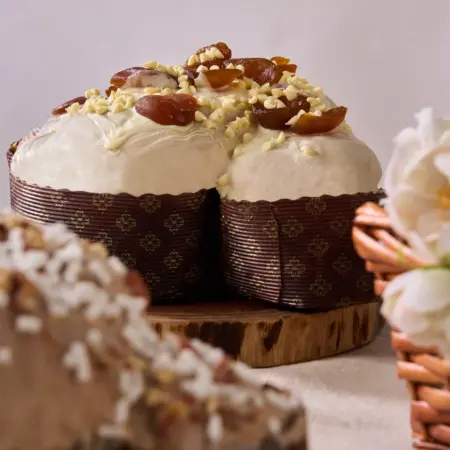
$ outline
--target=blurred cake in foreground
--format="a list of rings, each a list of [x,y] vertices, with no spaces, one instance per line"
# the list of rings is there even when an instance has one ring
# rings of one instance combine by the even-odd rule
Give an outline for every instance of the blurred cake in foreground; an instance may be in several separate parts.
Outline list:
[[[143,314],[149,297],[139,277],[126,269],[120,261],[107,255],[103,247],[81,241],[62,225],[38,226],[12,215],[1,215],[0,220],[0,397],[2,401],[0,412],[0,449],[5,450],[157,450],[306,449],[304,410],[287,392],[265,385],[246,365],[230,361],[221,350],[171,334],[162,339],[148,325]]]

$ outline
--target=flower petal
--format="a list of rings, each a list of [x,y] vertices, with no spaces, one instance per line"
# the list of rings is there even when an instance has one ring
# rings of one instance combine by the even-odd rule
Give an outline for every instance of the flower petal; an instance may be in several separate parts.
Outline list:
[[[423,313],[419,313],[411,309],[402,301],[402,297],[398,302],[390,318],[391,324],[400,329],[409,336],[416,334],[423,333],[429,329],[429,323],[426,317]]]
[[[383,294],[383,299],[390,297],[397,297],[402,294],[402,293],[409,283],[411,276],[412,272],[406,272],[396,277],[391,281],[390,281],[385,290]]]
[[[440,349],[441,353],[448,356],[450,353],[450,342],[446,338],[443,332],[437,331],[432,328],[425,331],[420,333],[408,334],[408,338],[410,339],[413,344],[420,346],[435,346]]]
[[[450,343],[450,318],[449,316],[445,316],[438,321],[437,325],[441,331],[445,336],[445,337]]]
[[[402,182],[412,187],[416,190],[429,195],[437,196],[438,191],[448,185],[448,180],[435,165],[435,158],[437,154],[444,152],[444,149],[440,148],[436,148],[436,149],[416,158],[413,162],[413,159],[405,170],[405,174]]]
[[[450,223],[444,223],[441,227],[438,238],[437,243],[437,248],[436,252],[439,258],[439,262],[446,262],[446,263],[450,262]]]
[[[409,272],[410,276],[408,279],[409,281],[402,294],[402,300],[408,308],[420,313],[437,312],[450,305],[450,270],[439,268],[426,270],[420,269],[414,270]]]
[[[418,123],[417,130],[419,137],[420,135],[421,145],[423,149],[430,150],[439,145],[440,139],[444,131],[443,120],[435,117],[432,108],[427,108],[423,108],[420,112],[415,115],[415,117]]]
[[[415,154],[423,152],[420,146],[420,140],[415,129],[411,128],[408,128],[404,130],[394,139],[395,149],[387,168],[384,177],[383,187],[387,194],[389,196],[393,195],[401,182],[405,167]]]
[[[441,147],[437,153],[434,157],[434,164],[437,169],[444,175],[449,179],[450,179],[450,147]]]
[[[394,230],[406,238],[405,233],[416,229],[418,218],[427,212],[435,210],[437,205],[437,197],[433,196],[427,195],[408,186],[402,186],[386,203],[386,209],[391,219]]]
[[[411,272],[405,272],[394,279],[388,284],[383,294],[383,300],[381,308],[381,314],[389,321],[391,321],[391,317],[402,294],[408,283],[410,277]]]
[[[424,240],[429,242],[433,240],[437,240],[439,233],[442,227],[442,219],[443,217],[440,210],[436,209],[431,209],[418,217],[416,224],[416,231],[419,236],[421,236]]]
[[[424,240],[418,233],[414,232],[410,232],[408,235],[408,241],[412,250],[413,255],[420,259],[423,264],[433,265],[438,264],[439,258],[433,247],[431,247],[429,243]]]

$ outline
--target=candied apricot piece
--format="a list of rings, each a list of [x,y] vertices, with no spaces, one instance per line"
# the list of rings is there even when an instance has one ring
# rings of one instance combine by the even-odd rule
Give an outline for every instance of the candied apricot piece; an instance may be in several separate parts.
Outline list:
[[[148,69],[144,67],[132,67],[116,73],[110,80],[110,84],[119,88],[138,88],[153,87],[177,89],[178,85],[177,79],[173,76],[161,71],[154,69]]]
[[[249,78],[261,85],[266,83],[273,84],[277,83],[281,78],[283,74],[282,69],[273,62],[265,58],[234,58],[226,62],[231,63],[236,66],[241,65],[244,67],[245,71],[244,73],[245,77]]]
[[[279,67],[283,72],[286,71],[290,72],[295,74],[297,70],[297,65],[295,64],[280,64],[276,67]]]
[[[136,111],[143,116],[156,122],[162,125],[174,125],[185,126],[194,121],[197,108],[197,104],[196,100],[193,96],[186,94],[171,94],[167,95],[151,95],[140,98],[135,105]]]
[[[308,113],[301,116],[294,125],[290,126],[290,131],[300,135],[309,134],[327,133],[335,129],[344,122],[347,111],[347,107],[337,107],[324,112],[321,116],[316,116]]]
[[[283,108],[266,109],[262,103],[258,102],[252,106],[252,111],[257,120],[262,127],[270,129],[279,130],[289,129],[289,125],[285,124],[302,109],[308,113],[310,109],[310,105],[305,96],[299,95],[293,100],[288,100],[283,96],[279,98],[287,106]]]
[[[291,60],[287,58],[279,56],[275,56],[270,59],[270,60],[276,64],[279,65],[285,65],[289,64]]]
[[[230,59],[232,55],[231,49],[223,42],[218,43],[214,44],[203,47],[194,54],[198,56],[200,55],[213,47],[217,48],[222,54],[224,58],[215,58],[211,60],[200,62],[193,64],[189,64],[190,57],[185,64],[186,69],[194,70],[201,65],[209,68],[212,66],[216,65],[220,68],[224,68],[224,61]]]
[[[142,67],[133,67],[126,69],[116,73],[112,77],[109,83],[113,86],[121,87],[125,84],[129,77],[130,77],[144,70],[146,70],[146,68]]]
[[[66,109],[72,105],[76,103],[78,103],[82,106],[87,100],[88,99],[84,96],[79,96],[81,97],[78,97],[68,101],[57,107],[52,110],[52,115],[56,116],[61,115],[66,113]]]
[[[236,69],[220,69],[216,70],[211,70],[203,73],[211,88],[218,89],[229,85],[238,78],[243,75],[243,71]]]
[[[8,151],[12,154],[14,154],[17,150],[17,149],[20,144],[22,140],[18,140],[18,141],[13,142],[10,146]]]
[[[108,98],[111,94],[111,93],[116,91],[120,88],[117,86],[110,86],[109,88],[105,90],[105,93]]]
[[[230,59],[232,56],[232,52],[231,50],[226,43],[220,42],[217,43],[203,47],[196,52],[196,55],[199,55],[212,48],[213,47],[217,48],[222,54],[225,60]]]
[[[290,63],[290,59],[283,57],[279,56],[275,56],[271,58],[271,61],[275,63],[283,72],[286,71],[293,73],[296,73],[297,69],[297,65],[292,63]]]

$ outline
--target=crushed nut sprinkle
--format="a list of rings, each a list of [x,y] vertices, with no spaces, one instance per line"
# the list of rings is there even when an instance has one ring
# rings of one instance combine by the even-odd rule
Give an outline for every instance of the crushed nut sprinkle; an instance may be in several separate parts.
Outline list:
[[[319,153],[313,147],[309,146],[301,146],[300,150],[306,155],[309,156],[317,156]]]
[[[11,347],[5,346],[0,346],[0,366],[3,365],[10,365],[12,362],[13,358],[12,351]]]
[[[286,132],[286,138],[296,135],[327,133],[341,125],[340,130],[352,134],[344,123],[346,109],[339,107],[337,112],[333,111],[321,87],[313,85],[306,78],[295,75],[296,67],[288,58],[277,56],[270,59],[262,58],[233,58],[231,50],[224,42],[204,47],[188,58],[184,65],[163,65],[154,60],[148,61],[140,66],[130,68],[115,74],[111,79],[106,98],[102,97],[99,89],[89,89],[84,96],[73,100],[55,109],[54,115],[77,116],[81,114],[114,115],[127,114],[125,126],[121,117],[117,119],[117,130],[111,130],[103,142],[106,148],[118,151],[127,140],[126,124],[139,112],[136,106],[144,96],[162,96],[181,95],[193,97],[197,105],[189,123],[212,131],[217,130],[229,138],[236,139],[236,145],[248,144],[250,137],[244,137],[254,126]],[[281,144],[272,139],[262,145],[265,150],[272,150]],[[160,117],[159,124],[164,125],[172,124],[171,119]],[[233,157],[242,154],[240,148],[233,152]],[[147,118],[154,120],[144,113]],[[180,109],[180,116],[184,114]]]

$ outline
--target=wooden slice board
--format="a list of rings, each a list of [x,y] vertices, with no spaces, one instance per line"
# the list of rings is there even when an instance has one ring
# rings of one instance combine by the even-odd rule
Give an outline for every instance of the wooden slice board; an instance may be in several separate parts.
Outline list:
[[[268,367],[296,363],[324,358],[354,349],[369,343],[374,339],[381,327],[378,302],[346,307],[326,312],[316,313],[304,313],[277,309],[256,301],[240,300],[217,303],[200,303],[184,305],[153,306],[149,309],[150,323],[160,334],[169,331],[182,333],[190,337],[198,338],[223,349],[232,357],[242,361],[253,367]]]

